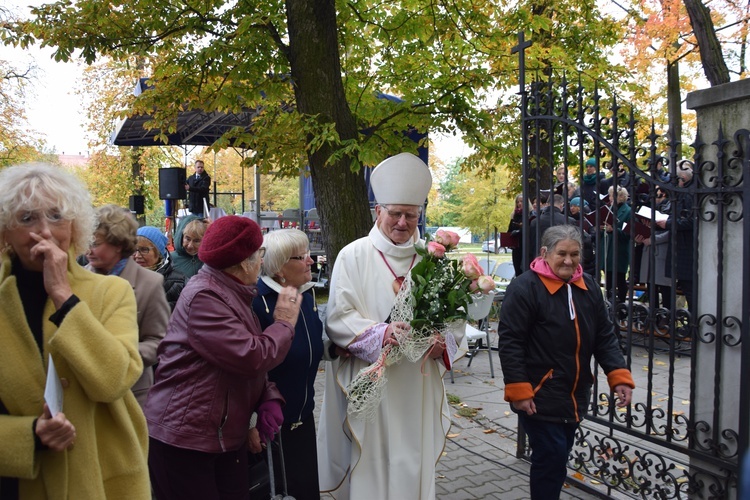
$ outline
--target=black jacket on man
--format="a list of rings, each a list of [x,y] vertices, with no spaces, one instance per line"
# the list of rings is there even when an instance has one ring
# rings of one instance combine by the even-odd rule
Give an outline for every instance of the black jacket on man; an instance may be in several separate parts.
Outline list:
[[[208,200],[211,182],[211,177],[205,172],[197,178],[197,174],[193,174],[187,178],[186,182],[188,185],[188,208],[191,213],[196,214],[203,214],[204,217],[210,214],[205,213],[203,201],[205,199],[207,205],[209,200]]]

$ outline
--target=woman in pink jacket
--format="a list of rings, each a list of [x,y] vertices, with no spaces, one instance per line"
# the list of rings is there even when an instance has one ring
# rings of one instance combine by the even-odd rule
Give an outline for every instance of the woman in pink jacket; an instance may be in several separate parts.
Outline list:
[[[301,301],[298,291],[290,286],[282,289],[274,314],[275,322],[263,331],[250,305],[257,293],[256,284],[264,252],[260,228],[251,219],[235,216],[225,216],[209,225],[198,254],[204,265],[185,287],[172,314],[166,335],[159,348],[159,366],[145,408],[150,438],[149,467],[155,495],[160,500],[248,498],[247,452],[249,440],[252,451],[259,452],[260,447],[256,430],[250,431],[252,414],[257,411],[257,429],[263,441],[274,436],[283,421],[281,407],[284,401],[274,384],[268,381],[266,373],[283,361],[291,345]]]

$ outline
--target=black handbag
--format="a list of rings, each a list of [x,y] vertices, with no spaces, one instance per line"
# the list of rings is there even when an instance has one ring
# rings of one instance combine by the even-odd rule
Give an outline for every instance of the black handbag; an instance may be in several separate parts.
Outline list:
[[[284,462],[283,449],[280,431],[277,436],[281,477],[282,477],[283,495],[279,494],[276,494],[276,490],[274,472],[272,447],[274,442],[269,440],[267,444],[267,451],[270,491],[270,496],[271,500],[295,500],[294,497],[288,495],[285,466]]]
[[[251,499],[269,498],[272,500],[295,500],[294,497],[288,495],[287,486],[286,473],[283,456],[283,448],[281,442],[281,436],[279,433],[276,440],[268,440],[266,447],[267,453],[265,458],[260,454],[255,455],[250,454],[248,460],[248,469],[250,485],[249,491]],[[283,494],[276,494],[276,478],[274,473],[273,446],[276,446],[279,452],[280,462],[279,472],[281,473],[281,482],[283,490]]]
[[[248,453],[249,490],[251,499],[270,498],[270,485],[268,464],[262,454],[254,454]]]

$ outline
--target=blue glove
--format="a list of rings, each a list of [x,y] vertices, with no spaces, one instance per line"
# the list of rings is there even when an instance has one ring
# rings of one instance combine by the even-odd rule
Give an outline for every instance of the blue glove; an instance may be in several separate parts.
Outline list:
[[[261,442],[266,442],[273,439],[275,434],[278,432],[284,420],[280,400],[268,400],[261,404],[257,410],[258,418],[256,426],[261,438]]]

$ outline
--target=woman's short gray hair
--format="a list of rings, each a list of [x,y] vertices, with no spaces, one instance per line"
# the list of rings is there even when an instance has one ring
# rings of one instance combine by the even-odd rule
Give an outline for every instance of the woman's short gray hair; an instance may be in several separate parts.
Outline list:
[[[627,200],[629,195],[626,188],[622,186],[617,186],[617,200],[618,204],[621,204]],[[615,186],[609,186],[608,193],[611,199],[614,193]]]
[[[76,177],[61,167],[40,163],[32,163],[8,167],[0,171],[0,184],[3,188],[0,192],[0,241],[4,240],[6,231],[18,227],[18,214],[26,212],[47,212],[51,210],[57,211],[63,219],[71,221],[71,245],[77,256],[84,253],[89,249],[96,222],[95,214],[91,202],[91,197],[84,184]]]
[[[553,252],[556,247],[561,241],[570,240],[575,241],[581,249],[583,246],[582,238],[580,230],[577,226],[568,224],[564,225],[551,226],[543,233],[541,241],[543,247],[545,247],[547,252]]]
[[[138,224],[131,213],[126,208],[111,204],[100,206],[96,211],[98,225],[95,231],[95,235],[100,235],[107,243],[120,248],[122,257],[129,257],[134,253],[137,245],[137,234]]]
[[[307,236],[304,232],[297,229],[281,229],[268,232],[265,236],[263,245],[266,251],[261,268],[261,273],[272,278],[277,275],[283,266],[289,261],[291,257],[301,252],[306,252],[309,245],[309,241]]]

